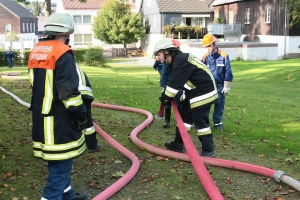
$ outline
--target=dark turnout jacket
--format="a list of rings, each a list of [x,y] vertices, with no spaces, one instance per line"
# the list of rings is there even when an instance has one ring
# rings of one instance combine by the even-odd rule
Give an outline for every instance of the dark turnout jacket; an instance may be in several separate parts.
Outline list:
[[[82,100],[81,94],[78,90],[79,82],[79,77],[77,73],[75,61],[71,50],[68,46],[57,40],[51,40],[47,41],[39,41],[30,53],[28,66],[29,72],[29,78],[32,88],[31,108],[33,125],[32,130],[33,149],[34,155],[47,161],[55,161],[71,159],[81,155],[85,150],[85,139],[82,130],[78,130],[76,124],[76,119],[86,115],[86,109]]]
[[[212,74],[205,64],[196,57],[190,54],[186,53],[177,54],[172,60],[171,66],[171,79],[167,86],[164,94],[170,98],[174,98],[180,89],[184,90],[190,103],[190,108],[193,109],[201,108],[210,105],[215,102],[218,97],[215,81]]]

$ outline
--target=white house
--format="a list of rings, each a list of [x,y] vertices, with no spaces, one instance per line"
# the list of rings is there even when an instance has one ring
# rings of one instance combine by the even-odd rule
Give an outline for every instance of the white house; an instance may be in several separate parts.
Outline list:
[[[101,5],[108,0],[88,0],[85,4],[78,1],[63,0],[57,2],[57,6],[56,13],[66,13],[72,16],[75,24],[75,29],[74,34],[70,34],[70,44],[74,49],[87,47],[89,45],[103,45],[103,42],[95,38],[92,29],[93,18],[97,15],[97,13],[100,9]]]
[[[92,29],[92,25],[94,18],[97,14],[97,12],[101,10],[101,6],[109,0],[88,0],[85,4],[78,1],[63,0],[57,2],[56,13],[66,13],[72,16],[75,24],[75,29],[74,34],[70,35],[70,44],[74,49],[79,48],[85,48],[89,46],[89,45],[107,47],[112,47],[112,45],[107,45],[106,43],[95,38]],[[131,1],[127,2],[130,3],[131,9],[134,12],[138,12],[137,6]],[[123,45],[114,45],[114,47],[117,46],[123,47]]]

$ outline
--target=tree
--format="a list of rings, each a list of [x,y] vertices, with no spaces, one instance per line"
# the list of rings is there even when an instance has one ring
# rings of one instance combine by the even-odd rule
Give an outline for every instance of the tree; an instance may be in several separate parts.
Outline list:
[[[37,1],[36,0],[33,4],[34,8],[33,11],[33,13],[35,16],[39,16],[41,14],[41,10],[42,10],[39,2]]]
[[[142,38],[145,34],[146,30],[142,22],[142,18],[141,14],[132,13],[129,5],[125,3],[121,3],[117,0],[110,0],[104,4],[100,11],[97,14],[92,25],[94,33],[96,38],[105,42],[109,44],[123,44],[125,52],[125,55],[127,55],[127,49],[126,45],[132,43],[136,42]]]
[[[283,6],[287,5],[287,11],[289,22],[289,27],[292,28],[294,26],[300,26],[300,5],[299,0],[283,0],[282,3]]]
[[[12,31],[12,32],[8,34],[6,32],[5,36],[5,40],[7,41],[11,41],[11,42],[15,41],[19,41],[19,38],[16,32]]]

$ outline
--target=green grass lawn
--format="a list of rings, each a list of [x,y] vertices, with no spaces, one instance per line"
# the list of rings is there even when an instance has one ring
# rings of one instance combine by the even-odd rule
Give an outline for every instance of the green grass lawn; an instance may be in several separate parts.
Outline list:
[[[231,160],[255,164],[277,170],[282,170],[296,180],[300,180],[299,160],[300,156],[299,140],[300,120],[300,63],[300,58],[277,61],[232,61],[232,66],[234,77],[230,93],[227,97],[223,119],[224,127],[224,133],[213,132],[217,153],[216,157]],[[139,199],[209,199],[190,163],[168,158],[162,159],[158,156],[137,147],[131,142],[129,137],[132,130],[146,119],[143,115],[121,111],[116,111],[100,108],[93,108],[93,114],[95,122],[112,137],[139,157],[141,164],[140,170],[130,183],[111,198],[128,200]],[[47,175],[47,168],[44,162],[32,157],[31,131],[31,113],[24,107],[4,93],[0,91],[0,148],[1,152],[0,167],[0,199],[6,200],[16,198],[40,199]],[[119,58],[109,61],[107,68],[91,67],[80,65],[89,77],[95,97],[95,102],[140,108],[149,111],[154,115],[158,112],[160,91],[158,73],[152,69],[152,62],[144,65],[122,64],[127,58]],[[102,147],[101,152],[94,154],[86,154],[75,160],[72,176],[74,186],[77,190],[87,192],[91,199],[119,179],[114,176],[117,172],[125,173],[131,166],[130,160],[112,148],[102,138],[98,137]],[[279,196],[283,199],[300,199],[300,193],[282,183],[277,183],[273,180],[255,174],[217,167],[209,166],[209,172],[225,199],[274,199]],[[138,135],[141,140],[150,144],[163,148],[164,142],[173,140],[175,125],[174,116],[171,120],[171,129],[162,129],[163,122],[154,120],[150,126]],[[31,89],[27,79],[6,79],[0,78],[0,85],[18,96],[26,102],[30,102]],[[0,73],[21,71],[23,76],[27,76],[27,67],[17,67],[10,69],[2,67]],[[201,148],[195,132],[191,132],[191,136],[197,148]]]

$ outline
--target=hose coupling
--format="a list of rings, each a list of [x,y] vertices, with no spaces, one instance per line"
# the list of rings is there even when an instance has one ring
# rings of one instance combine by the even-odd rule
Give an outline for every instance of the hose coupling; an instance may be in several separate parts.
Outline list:
[[[282,182],[281,181],[280,179],[282,175],[286,175],[286,173],[280,170],[279,170],[275,172],[274,176],[274,180],[278,182]]]

